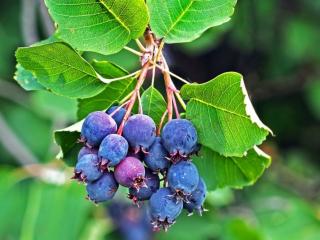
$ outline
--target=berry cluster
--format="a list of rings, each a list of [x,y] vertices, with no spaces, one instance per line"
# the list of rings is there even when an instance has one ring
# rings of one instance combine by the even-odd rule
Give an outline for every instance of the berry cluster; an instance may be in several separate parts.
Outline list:
[[[74,172],[74,178],[86,183],[88,199],[96,203],[107,201],[113,198],[120,184],[129,189],[128,197],[137,205],[144,201],[149,199],[149,213],[155,230],[166,229],[174,223],[184,207],[191,214],[195,211],[201,214],[203,210],[202,206],[206,195],[206,186],[196,167],[190,160],[190,155],[198,151],[197,132],[191,122],[185,119],[174,119],[167,122],[163,128],[160,136],[156,136],[156,126],[152,118],[143,114],[136,114],[131,116],[124,122],[126,110],[120,107],[113,107],[105,112],[101,111],[92,112],[85,119],[82,128],[80,141],[84,143],[84,147],[80,150]],[[116,131],[123,126],[122,136]],[[162,180],[162,188],[159,187]],[[163,176],[161,181],[159,175]]]

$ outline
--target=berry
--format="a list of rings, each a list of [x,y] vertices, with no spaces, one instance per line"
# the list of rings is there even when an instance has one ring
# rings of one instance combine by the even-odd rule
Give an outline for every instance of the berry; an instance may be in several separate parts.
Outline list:
[[[162,142],[164,146],[173,158],[186,158],[190,154],[194,152],[197,148],[197,133],[195,128],[192,123],[188,120],[184,119],[175,119],[168,122],[164,127],[161,134]]]
[[[86,146],[85,146],[81,148],[78,154],[78,160],[80,160],[84,155],[91,154],[98,154],[98,150],[94,148],[90,148]]]
[[[158,174],[154,174],[151,170],[146,168],[145,171],[145,179],[146,187],[143,187],[139,189],[139,192],[136,188],[132,188],[132,186],[129,190],[129,198],[133,200],[133,202],[137,203],[139,201],[149,200],[153,193],[154,193],[159,189],[160,185],[160,180]]]
[[[95,154],[87,154],[80,158],[77,164],[76,165],[74,172],[74,176],[71,178],[77,179],[80,181],[87,182],[91,182],[97,180],[102,174],[98,167],[98,156]]]
[[[184,202],[184,208],[191,214],[195,211],[201,215],[204,210],[203,206],[204,200],[205,202],[206,194],[207,190],[206,185],[203,179],[201,178],[200,177],[199,182],[197,188],[192,192],[188,202]]]
[[[145,155],[144,160],[145,163],[152,171],[157,172],[161,171],[162,172],[166,170],[167,170],[170,165],[170,163],[168,159],[167,160],[168,153],[161,143],[161,138],[157,136],[154,142],[151,146],[148,153]]]
[[[88,198],[92,201],[96,203],[103,202],[112,199],[115,194],[117,190],[119,185],[115,180],[113,172],[106,172],[97,180],[93,182],[88,183],[86,187],[87,192],[88,194]]]
[[[181,201],[177,201],[173,198],[171,190],[168,188],[162,188],[152,195],[149,201],[149,209],[153,225],[155,230],[159,230],[161,227],[165,230],[167,230],[175,221],[175,220],[180,214],[183,207],[183,202]]]
[[[113,167],[117,165],[120,161],[126,157],[128,150],[128,143],[125,138],[119,135],[115,134],[110,134],[104,138],[100,145],[98,155],[101,160],[100,166],[104,168],[109,167],[107,166]]]
[[[144,152],[148,150],[148,149],[153,143],[155,139],[156,132],[156,126],[153,120],[149,116],[141,114],[137,114],[130,117],[129,118],[124,127],[123,134],[123,135],[127,140],[132,148],[134,148],[135,152],[137,152],[141,149]]]
[[[170,188],[174,191],[177,197],[178,198],[182,197],[180,198],[186,199],[186,197],[192,193],[197,187],[199,182],[199,176],[198,171],[195,165],[189,161],[181,161],[176,164],[174,164],[169,168],[167,177],[168,179],[168,184]]]
[[[126,109],[125,109],[121,107],[117,112],[112,115],[112,117],[115,121],[116,122],[118,127],[119,127],[126,113]],[[106,112],[106,113],[110,115],[111,114],[118,109],[118,106],[113,106],[109,108]]]
[[[99,146],[99,145],[104,138],[108,135],[116,132],[117,130],[117,126],[115,121],[109,115],[102,111],[97,111],[89,114],[84,121],[81,131],[81,135],[83,140],[90,146],[95,147]]]
[[[127,187],[133,187],[139,189],[141,188],[139,187],[145,186],[144,178],[145,176],[145,169],[143,163],[138,159],[134,157],[127,157],[121,161],[115,168],[115,178],[120,185]]]

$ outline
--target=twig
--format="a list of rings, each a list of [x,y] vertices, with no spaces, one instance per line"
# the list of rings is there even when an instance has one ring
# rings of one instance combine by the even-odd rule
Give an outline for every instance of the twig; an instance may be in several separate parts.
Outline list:
[[[128,101],[124,103],[119,106],[110,114],[108,115],[112,117],[113,116],[123,107],[129,103],[131,101]]]
[[[123,128],[125,123],[129,117],[131,113],[133,107],[139,91],[145,79],[150,66],[150,61],[149,61],[142,67],[141,72],[136,85],[135,89],[132,94],[129,101],[130,101],[127,107],[127,110],[125,115],[118,130],[118,134],[121,135],[122,135]]]
[[[170,71],[167,70],[170,75],[175,78],[186,84],[190,84],[190,82],[185,79],[184,79],[181,77],[175,74]],[[157,64],[156,63],[156,67],[162,71],[165,71],[165,69],[161,66]],[[154,63],[152,60],[151,63]]]
[[[125,45],[124,49],[136,55],[141,57],[142,55],[143,57],[143,53],[140,52],[136,50],[126,46]]]
[[[97,76],[99,80],[103,82],[108,84],[114,81],[116,81],[126,79],[130,77],[132,77],[138,75],[141,71],[142,70],[138,70],[134,72],[124,76],[116,78],[109,79],[105,78],[99,74],[97,72]]]
[[[174,94],[172,99],[173,101],[173,105],[175,110],[176,118],[179,119],[180,119],[180,116],[177,104],[175,97],[175,96]]]
[[[139,39],[135,39],[135,41],[140,50],[140,51],[145,52],[146,50],[146,49],[140,41]]]
[[[178,92],[174,92],[174,93],[178,100],[181,106],[184,110],[185,112],[186,110],[186,105],[179,92],[177,91]]]
[[[139,114],[143,114],[142,101],[141,103],[140,89],[139,90],[137,95],[138,99],[139,113]]]
[[[161,118],[160,123],[157,130],[157,136],[159,136],[161,132],[162,126],[164,122],[166,116],[168,112],[168,110],[166,110],[163,114]]]

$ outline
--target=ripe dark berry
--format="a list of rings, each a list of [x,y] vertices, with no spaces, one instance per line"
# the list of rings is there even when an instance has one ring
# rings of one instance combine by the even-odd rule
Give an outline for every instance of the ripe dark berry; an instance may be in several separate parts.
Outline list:
[[[147,151],[148,149],[153,143],[155,139],[156,133],[156,126],[153,120],[149,116],[141,114],[137,114],[130,117],[124,126],[123,135],[127,140],[132,148],[134,148],[135,152],[137,152],[141,149],[143,151]]]
[[[180,161],[179,163],[175,164],[174,164],[169,168],[167,177],[169,186],[172,190],[176,194],[178,198],[180,197],[184,199],[189,195],[197,188],[199,181],[199,176],[198,171],[195,165],[189,161]]]
[[[177,201],[173,198],[171,190],[168,188],[162,188],[152,195],[149,201],[149,210],[154,228],[156,230],[160,230],[158,229],[162,228],[166,231],[175,221],[175,220],[180,214],[183,207],[183,202],[181,201]]]
[[[117,130],[117,126],[115,121],[109,115],[102,111],[97,111],[89,114],[86,118],[83,124],[81,131],[81,135],[84,141],[90,146],[95,147],[99,146],[99,145],[104,138],[108,135],[116,132]]]
[[[161,134],[162,142],[165,147],[172,157],[176,157],[185,158],[196,150],[197,146],[197,133],[195,128],[192,123],[188,120],[184,119],[175,119],[168,122],[164,127]]]
[[[93,182],[88,183],[86,187],[87,192],[88,194],[88,198],[92,201],[96,203],[103,202],[112,199],[116,192],[118,188],[119,184],[115,180],[113,172],[106,172],[97,180]]]
[[[125,138],[119,135],[115,134],[111,134],[107,136],[106,136],[101,143],[99,149],[98,156],[101,160],[100,167],[106,168],[107,167],[113,167],[117,165],[120,161],[126,157],[128,150],[128,143]]]
[[[184,208],[191,214],[195,211],[201,215],[204,210],[203,206],[204,200],[205,202],[206,194],[207,190],[206,185],[203,179],[201,178],[200,177],[199,182],[197,188],[192,192],[188,202],[184,202]]]
[[[159,189],[160,185],[160,180],[158,174],[154,174],[151,170],[146,168],[145,171],[145,179],[146,187],[143,187],[138,190],[136,188],[132,188],[132,186],[129,190],[129,198],[133,200],[134,203],[136,203],[140,201],[148,200],[152,195],[154,193]]]
[[[96,155],[98,154],[98,150],[95,148],[90,148],[86,146],[85,146],[81,148],[78,154],[78,160],[80,160],[84,155],[89,154],[96,154]]]
[[[87,154],[80,158],[76,165],[73,178],[85,182],[91,182],[97,180],[102,174],[98,167],[98,156],[95,154]]]
[[[166,170],[167,170],[170,165],[170,161],[167,159],[168,155],[168,153],[161,143],[161,138],[157,136],[154,142],[151,146],[148,153],[145,154],[144,161],[145,163],[152,171],[157,172],[161,171],[162,172]]]
[[[118,127],[119,127],[126,113],[126,110],[125,109],[121,107],[118,111],[113,114],[112,117],[115,121],[116,122]],[[106,112],[106,113],[110,115],[111,114],[118,109],[118,106],[113,106],[109,108]]]
[[[144,177],[145,179],[145,169],[143,163],[138,159],[134,157],[127,157],[121,161],[115,168],[115,178],[120,185],[127,187],[133,187],[139,189],[143,186],[145,186]]]

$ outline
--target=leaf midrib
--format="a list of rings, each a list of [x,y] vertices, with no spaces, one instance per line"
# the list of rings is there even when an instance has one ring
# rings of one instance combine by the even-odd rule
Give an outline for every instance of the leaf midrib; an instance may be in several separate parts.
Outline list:
[[[131,35],[131,31],[122,21],[107,5],[102,1],[104,0],[99,0],[99,1],[109,12],[120,24],[122,26],[125,28],[129,35],[129,36]]]
[[[221,111],[229,113],[234,115],[245,119],[251,121],[251,120],[248,116],[239,114],[239,113],[234,112],[224,108],[218,106],[211,103],[206,102],[202,100],[195,98],[191,98],[191,100],[193,100],[203,104],[206,105],[210,106]]]
[[[44,55],[39,54],[34,52],[31,52],[29,53],[39,57],[42,57],[49,60],[50,61],[56,62],[68,67],[70,67],[70,68],[78,71],[82,73],[90,76],[97,79],[97,76],[96,75],[92,75],[91,73],[86,72],[71,65],[64,62],[58,60],[54,58],[50,58]]]
[[[169,29],[168,29],[164,35],[165,37],[169,35],[170,32],[180,21],[191,7],[195,1],[193,0],[192,0],[187,7],[183,10],[181,14],[176,20],[176,22],[175,20]]]

